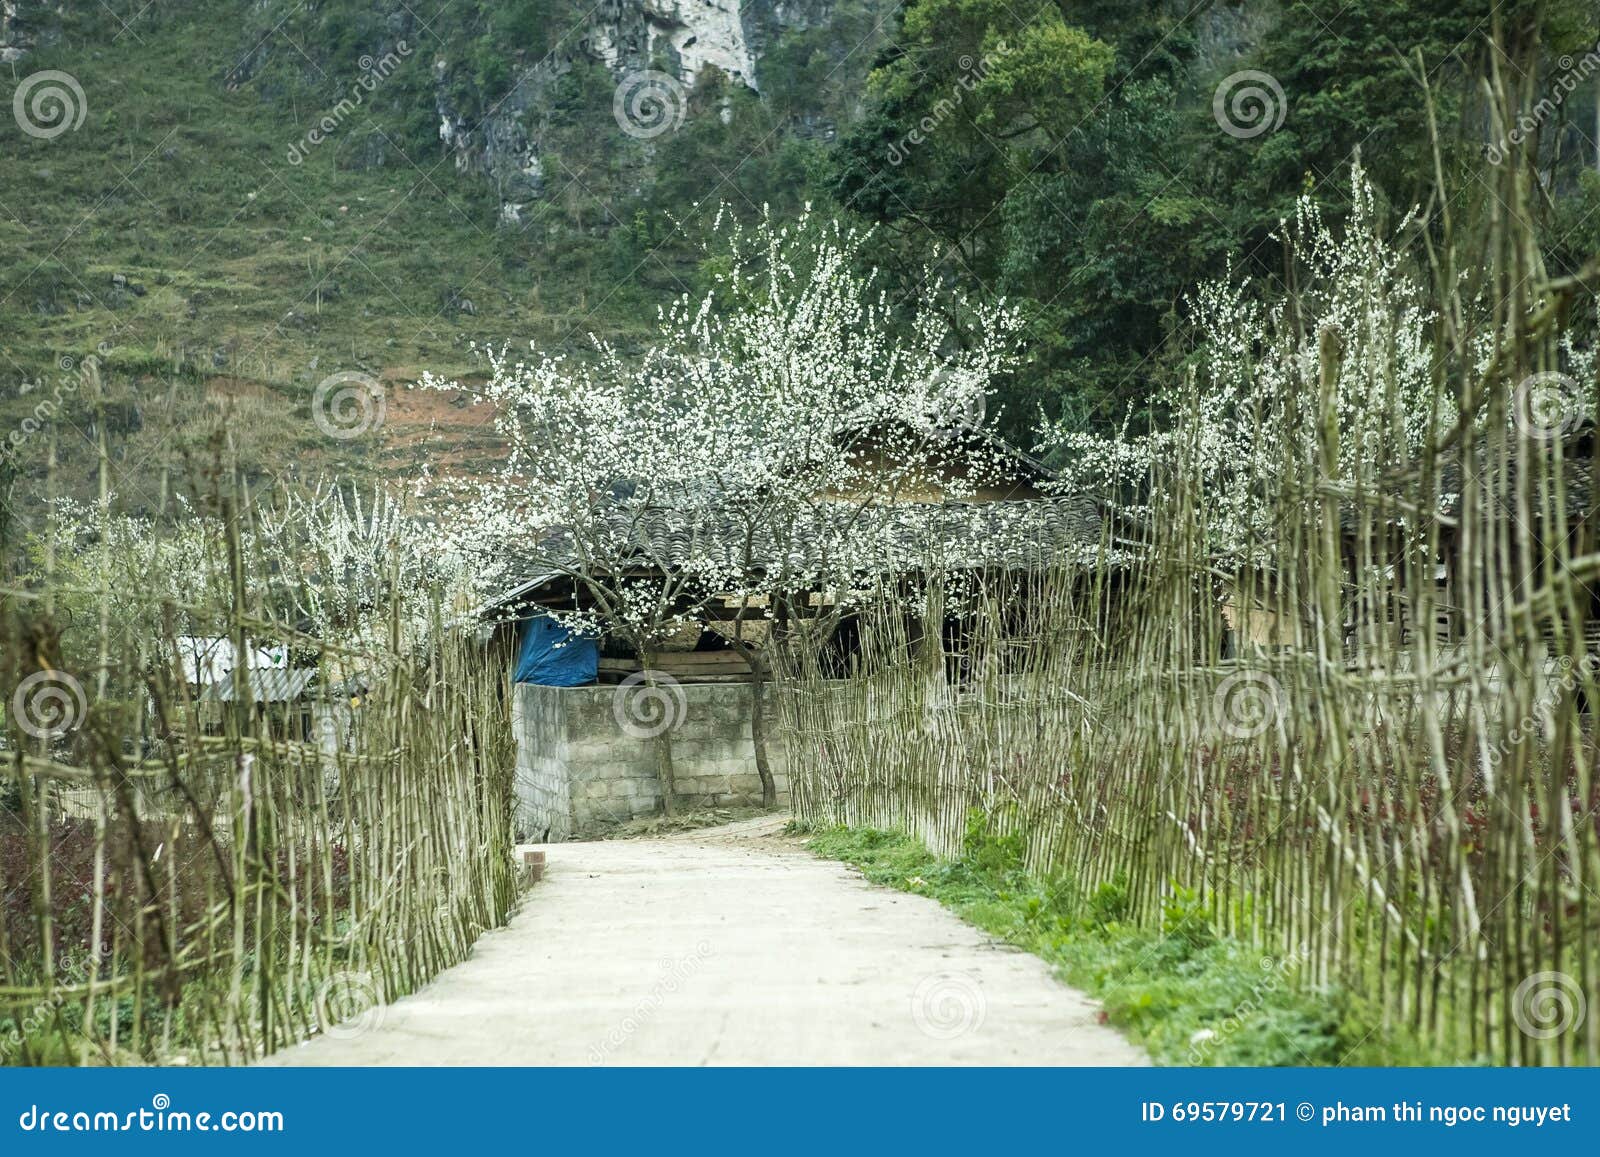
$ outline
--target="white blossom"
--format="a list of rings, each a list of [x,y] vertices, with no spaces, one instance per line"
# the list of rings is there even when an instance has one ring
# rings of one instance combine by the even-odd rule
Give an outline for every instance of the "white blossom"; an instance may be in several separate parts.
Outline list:
[[[656,344],[633,359],[596,340],[592,359],[486,350],[492,377],[479,396],[495,407],[497,428],[511,449],[497,478],[455,489],[450,517],[457,548],[482,560],[476,573],[490,594],[540,572],[568,576],[594,606],[560,613],[570,624],[589,629],[604,625],[647,647],[713,597],[760,598],[886,567],[884,520],[897,504],[916,498],[968,496],[998,465],[999,455],[977,432],[994,379],[1016,367],[1017,313],[1003,303],[979,303],[940,289],[931,275],[909,318],[898,318],[874,271],[861,271],[862,235],[806,216],[782,227],[767,220],[750,234],[719,216],[729,256],[709,291],[662,307]],[[968,340],[957,342],[949,317],[963,317]],[[424,388],[461,389],[428,374]],[[631,563],[652,577],[623,577]],[[959,453],[965,469],[948,468]]]

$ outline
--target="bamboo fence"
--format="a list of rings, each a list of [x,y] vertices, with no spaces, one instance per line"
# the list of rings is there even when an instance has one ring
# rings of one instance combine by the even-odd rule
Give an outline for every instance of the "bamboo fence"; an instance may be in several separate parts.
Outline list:
[[[315,1034],[360,1032],[382,1020],[384,1004],[462,959],[479,934],[504,922],[517,896],[511,842],[513,754],[504,673],[487,662],[471,634],[449,628],[437,603],[425,603],[426,639],[402,638],[398,607],[387,642],[340,648],[286,626],[263,599],[244,595],[244,552],[231,528],[214,559],[194,559],[226,594],[211,606],[139,606],[138,592],[119,591],[118,615],[161,624],[153,631],[112,622],[110,590],[74,592],[45,584],[6,592],[0,684],[11,690],[0,767],[0,1061],[13,1064],[242,1063]],[[256,701],[247,687],[282,673],[235,667],[236,696],[224,701],[191,682],[175,622],[187,633],[231,639],[238,653],[280,645],[319,677],[295,708]],[[63,656],[63,625],[87,620],[99,656],[76,664]]]
[[[1523,237],[1505,228],[1484,244],[1495,354],[1443,360],[1437,417],[1421,439],[1381,413],[1341,418],[1335,396],[1342,334],[1304,334],[1307,375],[1279,406],[1281,459],[1231,483],[1259,496],[1265,511],[1243,549],[1220,550],[1217,505],[1200,468],[1196,415],[1177,415],[1178,451],[1157,466],[1137,517],[1107,509],[1107,540],[1096,562],[1031,574],[932,573],[910,594],[905,576],[859,612],[860,647],[844,680],[823,647],[791,647],[780,667],[778,692],[796,815],[807,820],[905,829],[953,857],[975,812],[992,830],[1023,835],[1031,868],[1067,879],[1081,898],[1106,885],[1127,891],[1131,919],[1158,926],[1175,892],[1193,890],[1218,930],[1299,962],[1302,984],[1357,993],[1446,1056],[1512,1064],[1600,1063],[1600,789],[1595,780],[1597,687],[1594,382],[1584,381],[1555,419],[1528,415],[1529,384],[1567,383],[1553,317],[1565,315],[1560,289],[1531,276]],[[1459,332],[1440,332],[1443,349],[1481,349]]]

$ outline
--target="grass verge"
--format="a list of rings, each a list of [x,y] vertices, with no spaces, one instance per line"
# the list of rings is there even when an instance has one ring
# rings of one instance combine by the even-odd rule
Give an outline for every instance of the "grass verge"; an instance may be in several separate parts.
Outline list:
[[[1086,895],[1066,877],[1043,878],[1023,870],[1023,845],[1019,836],[995,836],[977,815],[969,824],[962,858],[952,862],[939,859],[902,831],[790,824],[816,854],[853,864],[872,882],[937,899],[970,923],[1044,959],[1067,981],[1093,994],[1103,1005],[1102,1017],[1146,1048],[1157,1063],[1173,1065],[1384,1065],[1446,1063],[1421,1043],[1373,1021],[1359,995],[1340,989],[1313,989],[1300,985],[1296,960],[1275,958],[1246,943],[1217,935],[1197,898],[1179,889],[1166,906],[1159,929],[1128,924],[1126,890],[1113,883]]]

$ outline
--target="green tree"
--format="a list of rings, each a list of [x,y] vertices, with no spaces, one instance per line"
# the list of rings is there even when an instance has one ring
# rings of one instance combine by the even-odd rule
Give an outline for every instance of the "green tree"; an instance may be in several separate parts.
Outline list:
[[[1056,4],[1041,2],[1016,6],[1000,0],[917,0],[904,10],[901,36],[880,60],[869,80],[870,111],[846,134],[839,150],[834,190],[841,203],[881,222],[932,232],[979,280],[995,275],[1000,263],[1001,205],[1016,183],[1053,154],[1100,98],[1115,55],[1111,47],[1064,21]]]

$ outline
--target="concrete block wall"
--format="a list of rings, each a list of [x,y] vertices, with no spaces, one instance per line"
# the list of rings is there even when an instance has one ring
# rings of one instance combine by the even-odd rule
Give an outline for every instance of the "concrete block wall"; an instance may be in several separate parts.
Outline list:
[[[516,771],[515,782],[518,836],[522,839],[559,841],[569,838],[571,831],[570,790],[564,761],[567,741],[566,713],[560,700],[552,696],[524,693],[559,690],[517,684],[512,707],[513,732],[516,739]]]
[[[517,745],[518,834],[537,840],[548,830],[550,841],[597,833],[631,819],[659,814],[661,806],[655,743],[640,726],[660,719],[638,703],[641,687],[598,686],[563,688],[518,684],[514,701],[513,722]],[[677,805],[682,809],[761,806],[761,789],[750,731],[749,686],[741,684],[683,684],[666,701],[674,723],[671,729]],[[769,738],[768,751],[781,805],[788,803],[787,767],[781,744]],[[773,727],[773,705],[768,695],[769,734]]]

